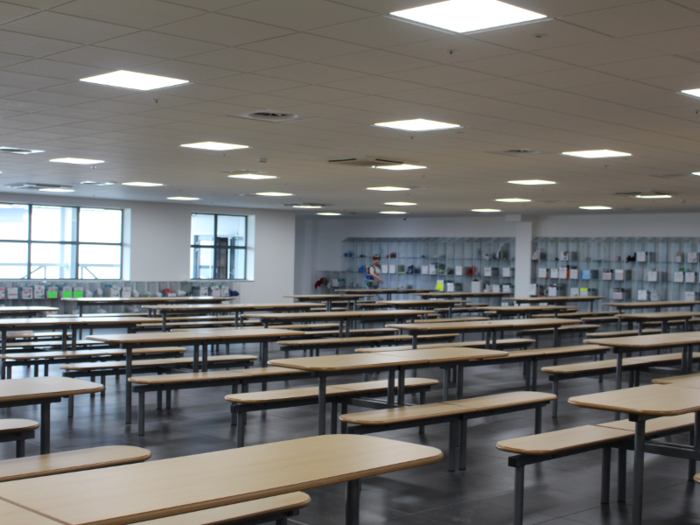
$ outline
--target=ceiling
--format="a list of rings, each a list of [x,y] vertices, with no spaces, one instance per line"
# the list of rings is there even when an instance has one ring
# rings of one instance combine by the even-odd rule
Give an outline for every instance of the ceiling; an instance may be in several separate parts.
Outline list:
[[[578,214],[580,205],[608,205],[616,212],[700,211],[700,165],[700,100],[677,93],[684,89],[700,88],[700,2],[693,0],[512,0],[508,2],[547,15],[550,20],[463,36],[411,24],[389,17],[387,13],[432,2],[428,0],[20,0],[0,3],[0,145],[45,150],[37,155],[0,154],[0,192],[17,181],[73,185],[73,196],[165,202],[166,196],[198,196],[201,204],[287,209],[291,203],[325,203],[329,209],[366,216],[387,208],[384,201],[413,201],[420,204],[407,211],[414,216],[465,215],[473,208],[497,208],[511,214]],[[88,84],[78,79],[117,70],[126,70],[187,79],[187,85],[145,92]],[[332,165],[326,160],[356,156],[380,157],[429,166],[424,170],[398,172]],[[439,120],[462,125],[458,130],[414,133],[374,127],[373,123],[416,118]],[[267,123],[229,116],[270,109],[306,117],[295,122]],[[589,160],[561,156],[561,151],[611,149],[632,153],[629,158]],[[223,153],[180,148],[179,144],[203,141],[234,142],[251,148]],[[274,181],[231,180],[226,173],[236,170],[265,171],[280,177]],[[106,160],[97,167],[49,164],[48,159],[71,156]],[[510,179],[554,179],[556,186],[522,187],[505,183]],[[673,199],[647,201],[616,193],[672,193]],[[163,188],[127,188],[118,183],[136,180],[165,183]],[[410,192],[386,193],[367,191],[366,186],[410,186]],[[511,156],[498,153],[515,149],[534,149],[539,155]],[[258,197],[257,191],[289,191],[294,197]],[[531,198],[531,203],[494,203],[494,198]],[[116,182],[112,187],[80,186],[84,180]],[[37,192],[22,191],[24,201]]]

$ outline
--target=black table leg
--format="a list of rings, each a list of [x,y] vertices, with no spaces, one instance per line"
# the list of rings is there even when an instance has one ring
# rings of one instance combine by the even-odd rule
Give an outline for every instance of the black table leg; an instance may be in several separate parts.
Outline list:
[[[47,401],[41,403],[40,428],[40,454],[50,454],[50,411],[51,403]]]
[[[346,525],[359,525],[360,505],[360,480],[352,480],[347,482],[346,499]]]

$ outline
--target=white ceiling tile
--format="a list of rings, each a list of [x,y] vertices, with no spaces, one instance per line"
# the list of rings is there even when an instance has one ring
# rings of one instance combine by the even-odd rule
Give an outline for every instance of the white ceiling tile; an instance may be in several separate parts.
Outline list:
[[[0,86],[13,87],[29,89],[39,89],[59,85],[66,82],[63,80],[33,75],[28,75],[6,71],[0,71]]]
[[[325,84],[326,87],[335,88],[355,92],[366,94],[384,94],[395,93],[424,88],[419,84],[393,79],[376,76],[373,77],[364,77],[333,82]]]
[[[185,58],[184,61],[203,65],[207,65],[217,67],[225,67],[238,72],[251,72],[278,67],[295,63],[296,61],[288,58],[280,57],[246,50],[238,48],[227,48],[220,50],[196,55]]]
[[[16,5],[9,3],[4,2],[0,2],[0,24],[35,13],[36,9],[31,7]]]
[[[134,32],[133,28],[84,19],[52,12],[45,11],[17,20],[4,24],[2,29],[16,32],[66,41],[88,44]]]
[[[167,0],[170,3],[187,6],[205,11],[219,11],[233,7],[242,4],[250,2],[252,0],[207,0],[205,3],[200,0]]]
[[[37,58],[63,51],[79,47],[79,45],[74,43],[60,41],[1,30],[0,31],[0,49],[7,53]]]
[[[445,65],[438,65],[429,67],[398,72],[386,73],[385,76],[431,86],[446,86],[468,82],[486,80],[494,77],[485,73],[467,70],[467,69]]]
[[[51,115],[79,119],[81,122],[106,118],[116,115],[113,113],[84,109],[78,109],[72,106],[70,107],[61,107],[45,111],[46,114]]]
[[[579,0],[509,0],[508,3],[552,17],[558,17],[601,10],[619,6],[636,4],[650,1],[648,0],[586,0],[584,3]]]
[[[594,66],[593,69],[633,80],[639,80],[664,76],[687,74],[700,73],[700,63],[685,59],[672,56],[660,56],[644,59],[627,61],[599,66]]]
[[[543,87],[527,83],[509,79],[496,78],[482,81],[464,83],[449,86],[449,89],[459,91],[464,93],[482,96],[492,96],[497,97],[504,94],[515,94],[535,92],[545,90]]]
[[[109,0],[75,0],[64,5],[53,8],[54,12],[132,27],[145,29],[200,15],[202,11],[174,5],[155,0],[120,0],[116,2]]]
[[[117,102],[122,102],[132,104],[138,104],[146,106],[150,109],[173,108],[198,103],[197,99],[181,96],[174,95],[171,90],[161,90],[155,98],[152,92],[144,91],[138,91],[130,92],[122,96],[112,97],[110,100]]]
[[[537,51],[536,54],[574,65],[586,67],[607,64],[629,60],[633,60],[657,56],[665,54],[624,40],[608,38],[602,41]]]
[[[104,73],[109,71],[103,68],[89,67],[46,59],[36,59],[34,60],[28,60],[18,64],[4,68],[5,71],[34,75],[43,76],[71,81]]]
[[[292,65],[269,69],[265,70],[260,73],[262,75],[311,84],[323,83],[352,78],[357,78],[363,76],[363,74],[345,69],[307,62]]]
[[[202,84],[185,84],[187,85],[176,86],[167,90],[167,94],[203,101],[212,101],[226,99],[233,97],[247,95],[247,92]]]
[[[397,11],[434,3],[443,0],[382,0],[380,3],[375,0],[335,0],[336,3],[347,5],[376,13],[387,14]]]
[[[249,50],[292,58],[299,60],[312,61],[340,56],[370,50],[365,46],[361,46],[333,39],[302,33],[294,34],[241,46]]]
[[[568,68],[570,67],[566,64],[556,60],[552,60],[535,55],[525,53],[521,53],[516,55],[510,55],[464,62],[459,65],[467,69],[491,74],[512,77],[529,73],[535,73],[559,70]]]
[[[12,100],[32,102],[51,105],[54,106],[70,106],[87,102],[91,102],[92,100],[86,97],[82,97],[56,93],[52,93],[44,91],[30,91],[19,94],[13,95],[6,97],[6,100]]]
[[[67,94],[65,95],[85,97],[93,99],[102,99],[119,96],[125,93],[124,89],[105,86],[83,82],[70,82],[59,85],[43,89],[43,91],[54,93]]]
[[[121,116],[111,117],[103,120],[106,122],[111,122],[121,124],[126,124],[137,127],[146,126],[154,126],[168,122],[164,119],[145,117],[138,115],[119,115]]]
[[[60,4],[66,3],[66,0],[10,0],[5,3],[11,4],[15,4],[26,8],[41,9],[47,9],[51,8]]]
[[[62,117],[49,115],[41,112],[33,113],[14,117],[10,117],[6,120],[12,120],[37,123],[47,127],[50,126],[60,126],[60,125],[73,123],[78,120],[74,118]]]
[[[257,93],[263,93],[302,86],[302,83],[254,74],[241,74],[221,78],[209,81],[208,84],[225,88]]]
[[[53,109],[52,105],[34,102],[26,101],[11,100],[4,98],[0,100],[0,109],[7,111],[14,111],[22,114]]]
[[[158,27],[158,32],[230,46],[235,46],[290,34],[289,30],[245,20],[241,20],[225,15],[210,13],[183,21]]]
[[[700,25],[700,13],[692,11],[664,0],[654,1],[617,7],[565,17],[564,20],[575,25],[588,28],[610,36],[619,37],[625,37]]]
[[[141,54],[146,49],[148,55],[171,59],[175,59],[219,49],[223,46],[206,42],[148,31],[143,31],[132,34],[100,42],[98,46]]]
[[[130,53],[91,46],[84,46],[79,48],[51,55],[51,60],[87,66],[103,68],[110,70],[129,70],[137,67],[155,63],[163,60],[160,58],[147,56],[142,54]]]
[[[421,103],[429,105],[444,103],[451,103],[457,101],[462,101],[473,98],[472,96],[448,89],[443,89],[434,87],[426,88],[399,93],[395,93],[386,96],[389,98],[402,101],[411,101],[415,103]],[[391,108],[387,107],[387,110]]]
[[[514,79],[552,89],[564,89],[570,87],[592,85],[619,81],[618,77],[583,68],[572,68],[562,70],[538,73],[528,74],[514,77]]]
[[[217,67],[196,64],[179,60],[164,61],[146,65],[134,67],[133,71],[148,73],[189,80],[191,82],[205,82],[209,80],[231,75],[231,71]]]
[[[311,102],[328,102],[357,97],[359,94],[339,89],[335,89],[323,86],[303,86],[300,87],[276,91],[273,96],[285,97],[292,99],[301,100]],[[246,99],[249,97],[240,97],[235,99],[235,103],[240,103],[240,99]],[[273,106],[265,106],[268,107],[275,107]]]
[[[517,53],[512,49],[478,40],[470,37],[459,35],[450,35],[427,41],[387,48],[388,51],[445,64],[453,64],[465,61]]]
[[[667,89],[673,92],[679,92],[683,90],[694,89],[700,88],[700,74],[696,73],[691,74],[675,75],[644,79],[644,83],[655,86]]]
[[[176,109],[165,108],[163,109],[155,109],[151,111],[146,111],[138,114],[138,116],[165,120],[172,120],[186,122],[190,122],[206,118],[206,116],[191,112],[183,111]]]
[[[544,20],[538,22],[507,27],[494,31],[486,31],[470,35],[474,39],[521,51],[531,51],[600,40],[604,37],[598,33],[558,20]]]
[[[427,61],[423,60],[387,52],[377,50],[323,60],[321,62],[328,65],[373,74],[381,74],[430,66],[434,64]]]
[[[260,0],[222,11],[225,14],[300,31],[304,31],[355,20],[370,17],[372,13],[339,4],[321,0],[296,0],[292,2],[285,0]]]
[[[313,33],[324,36],[375,48],[383,48],[440,38],[444,33],[429,28],[406,23],[397,19],[380,16],[336,25],[312,31]]]
[[[74,106],[77,109],[81,109],[101,111],[118,115],[127,115],[143,111],[143,106],[140,105],[130,104],[105,100],[100,100]]]
[[[684,55],[687,53],[696,53],[700,46],[699,27],[693,25],[693,27],[655,32],[639,36],[633,36],[626,39],[628,41],[650,49],[672,55],[675,54]]]

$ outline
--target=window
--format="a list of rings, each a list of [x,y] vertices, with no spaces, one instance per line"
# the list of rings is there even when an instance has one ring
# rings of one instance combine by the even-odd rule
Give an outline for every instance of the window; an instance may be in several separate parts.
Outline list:
[[[120,279],[122,271],[123,210],[109,209],[0,203],[0,279]]]
[[[236,216],[212,214],[198,214],[192,214],[191,235],[191,274],[193,279],[224,279],[245,280],[247,274],[246,270],[248,255],[248,237],[247,233],[248,221],[246,216]]]

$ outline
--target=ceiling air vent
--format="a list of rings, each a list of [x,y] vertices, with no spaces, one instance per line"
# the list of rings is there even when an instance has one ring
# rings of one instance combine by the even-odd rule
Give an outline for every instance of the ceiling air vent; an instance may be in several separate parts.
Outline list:
[[[12,153],[15,154],[26,155],[38,153],[43,153],[45,150],[36,150],[20,148],[0,146],[0,152]]]
[[[531,149],[524,148],[516,149],[512,149],[501,151],[493,151],[488,153],[517,157],[530,156],[548,154],[546,153]]]
[[[277,123],[296,122],[298,121],[315,119],[317,117],[307,117],[275,110],[260,110],[254,112],[239,114],[229,115],[230,117],[241,118],[252,120],[262,121],[272,123]]]
[[[348,158],[332,159],[328,160],[329,164],[348,166],[353,167],[367,167],[380,166],[401,165],[405,163],[402,161],[384,159],[373,157],[349,157]]]

